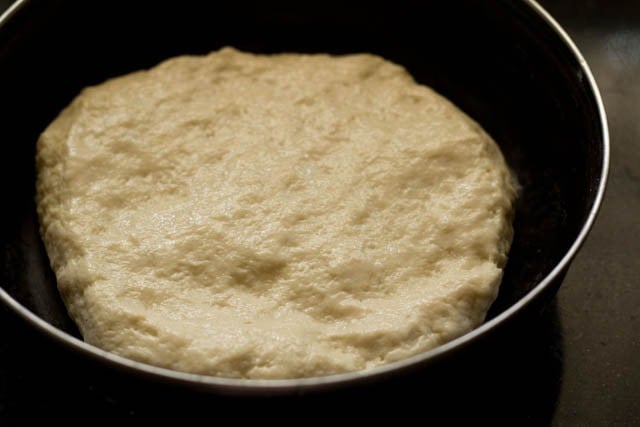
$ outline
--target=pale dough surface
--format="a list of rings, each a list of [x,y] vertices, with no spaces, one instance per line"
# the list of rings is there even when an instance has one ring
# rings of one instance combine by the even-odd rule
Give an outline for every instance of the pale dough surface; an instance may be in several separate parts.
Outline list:
[[[474,122],[430,88],[416,84],[404,69],[373,55],[254,55],[227,48],[206,56],[174,58],[152,68],[85,89],[42,134],[37,149],[37,201],[43,238],[65,303],[87,342],[135,360],[178,370],[228,377],[263,378],[305,377],[365,369],[422,352],[463,334],[481,323],[497,293],[511,238],[510,216],[514,190],[510,174],[495,142]]]

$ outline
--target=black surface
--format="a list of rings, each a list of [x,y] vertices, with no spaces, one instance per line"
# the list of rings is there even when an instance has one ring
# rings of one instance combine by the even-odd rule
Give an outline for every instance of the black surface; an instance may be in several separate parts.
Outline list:
[[[254,415],[258,409],[289,413],[292,408],[305,409],[308,414],[329,415],[338,407],[347,407],[358,413],[411,412],[421,420],[448,415],[458,419],[501,422],[515,425],[592,425],[636,425],[639,421],[637,400],[640,366],[634,352],[638,347],[634,326],[638,326],[638,290],[634,288],[637,269],[633,263],[639,245],[633,240],[639,199],[636,142],[640,132],[633,115],[638,110],[640,93],[632,86],[640,61],[640,41],[637,34],[639,13],[627,3],[606,3],[610,9],[600,10],[597,3],[557,1],[548,3],[562,24],[566,25],[587,56],[603,89],[612,124],[614,160],[609,193],[602,215],[590,239],[568,276],[555,304],[546,312],[514,330],[518,333],[507,333],[488,350],[477,352],[474,360],[455,375],[443,367],[441,373],[451,378],[439,378],[437,373],[389,385],[383,390],[360,390],[339,396],[307,398],[284,404],[275,401],[252,403],[189,395],[157,385],[133,383],[106,371],[99,371],[90,363],[48,344],[9,314],[2,315],[2,343],[0,349],[0,420],[46,413],[52,416],[79,416],[84,408],[97,412],[148,418],[153,410],[174,414],[188,409],[201,414],[224,410]],[[457,410],[454,401],[460,401],[467,409]],[[444,389],[434,392],[434,384]]]

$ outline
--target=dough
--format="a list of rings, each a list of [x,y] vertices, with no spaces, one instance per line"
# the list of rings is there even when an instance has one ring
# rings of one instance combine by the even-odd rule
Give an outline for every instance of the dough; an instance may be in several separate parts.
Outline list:
[[[41,135],[37,149],[37,202],[43,239],[65,303],[87,342],[131,359],[182,371],[228,377],[259,378],[309,377],[365,369],[420,353],[468,332],[482,322],[497,293],[512,234],[510,219],[514,194],[513,180],[496,144],[475,122],[431,89],[417,84],[403,68],[373,55],[254,55],[228,48],[206,55],[173,58],[151,69],[119,77],[84,90]]]

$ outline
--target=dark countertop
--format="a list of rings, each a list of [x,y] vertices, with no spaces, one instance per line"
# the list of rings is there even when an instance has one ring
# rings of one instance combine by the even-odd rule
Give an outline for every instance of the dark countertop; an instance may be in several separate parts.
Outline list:
[[[639,426],[640,418],[640,266],[637,261],[640,250],[640,126],[640,6],[636,0],[540,0],[541,4],[563,25],[586,57],[601,89],[609,118],[612,145],[609,184],[602,210],[589,237],[570,270],[555,300],[543,313],[518,326],[516,332],[507,332],[489,354],[479,354],[467,368],[435,378],[418,378],[379,390],[357,390],[326,396],[300,398],[283,402],[273,399],[257,401],[215,397],[130,379],[116,372],[96,368],[93,363],[69,353],[44,339],[5,308],[0,306],[0,425],[24,425],[25,419],[46,419],[50,421],[81,421],[86,416],[102,419],[145,421],[189,415],[213,422],[223,412],[242,418],[290,420],[302,410],[307,417],[333,419],[341,409],[353,415],[409,414],[417,421],[439,421],[446,417],[477,424],[579,426]],[[11,0],[0,0],[0,11],[9,6]]]

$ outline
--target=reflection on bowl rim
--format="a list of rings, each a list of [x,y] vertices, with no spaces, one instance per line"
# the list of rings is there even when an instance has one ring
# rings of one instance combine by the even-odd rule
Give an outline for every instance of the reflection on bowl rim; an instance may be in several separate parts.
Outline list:
[[[579,50],[563,28],[534,0],[524,0],[526,4],[534,11],[551,27],[570,49],[577,60],[588,82],[597,104],[599,118],[602,126],[603,155],[599,186],[592,207],[576,239],[559,262],[551,272],[523,297],[507,309],[468,333],[431,350],[371,369],[327,376],[291,379],[245,379],[218,377],[181,372],[150,365],[119,356],[86,343],[46,322],[10,296],[4,289],[0,286],[0,300],[38,330],[82,353],[120,368],[126,369],[161,379],[173,381],[187,385],[234,394],[257,394],[261,393],[278,394],[290,394],[306,388],[318,389],[349,384],[361,380],[384,376],[411,366],[423,364],[440,358],[455,348],[463,347],[496,327],[521,310],[540,295],[568,265],[583,243],[592,226],[602,201],[609,169],[609,135],[606,114],[599,90],[589,67]],[[16,0],[0,17],[0,27],[6,23],[19,9],[29,2],[29,0]]]

